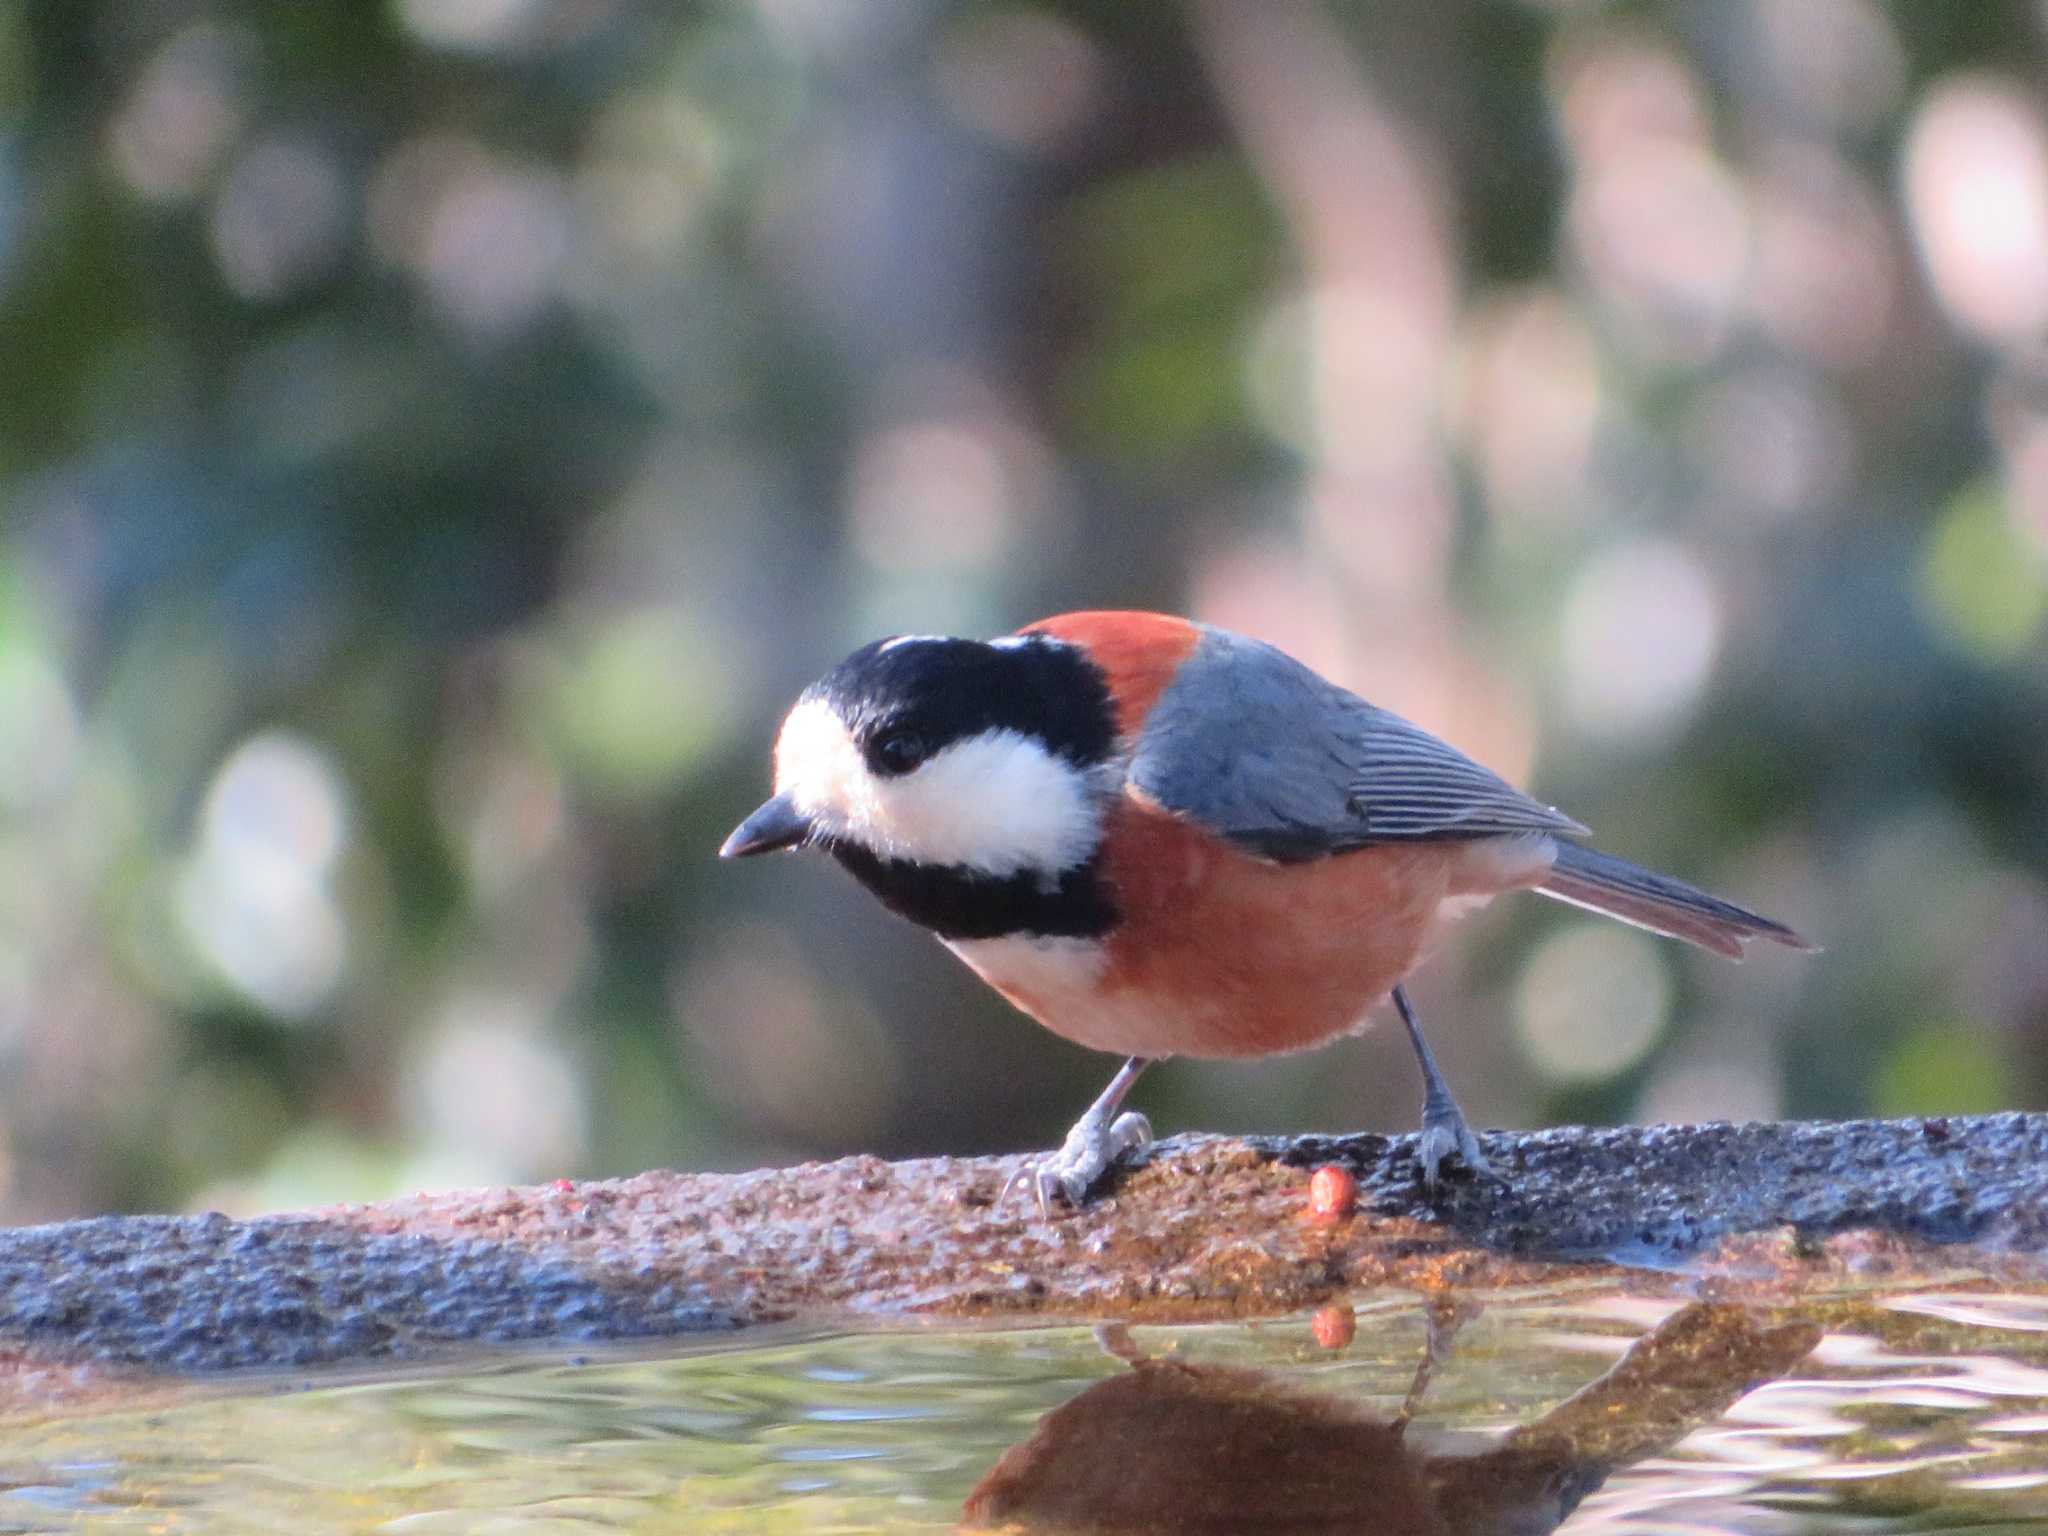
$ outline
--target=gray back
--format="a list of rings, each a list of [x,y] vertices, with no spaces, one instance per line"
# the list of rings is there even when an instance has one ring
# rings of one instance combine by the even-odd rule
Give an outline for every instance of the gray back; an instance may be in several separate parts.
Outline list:
[[[1580,824],[1524,794],[1435,736],[1331,683],[1274,647],[1205,625],[1203,637],[1149,716],[1129,767],[1132,784],[1160,804],[1265,857],[1294,862],[1380,842],[1534,832],[1584,834]]]

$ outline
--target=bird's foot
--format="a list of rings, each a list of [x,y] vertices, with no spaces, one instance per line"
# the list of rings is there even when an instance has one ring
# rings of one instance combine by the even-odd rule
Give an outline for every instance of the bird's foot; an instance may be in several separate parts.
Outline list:
[[[1447,1159],[1456,1159],[1472,1176],[1491,1179],[1496,1177],[1473,1132],[1460,1110],[1453,1104],[1427,1106],[1416,1150],[1426,1190],[1434,1193],[1441,1183],[1441,1167]]]
[[[1055,1195],[1077,1210],[1085,1204],[1088,1193],[1118,1159],[1153,1142],[1153,1131],[1145,1116],[1133,1111],[1117,1115],[1113,1120],[1088,1114],[1073,1126],[1059,1151],[1023,1164],[1003,1189],[1004,1200],[1021,1184],[1034,1191],[1042,1217],[1049,1218]]]
[[[1434,1195],[1441,1184],[1440,1167],[1448,1159],[1455,1157],[1473,1177],[1494,1178],[1493,1172],[1431,1052],[1403,987],[1398,985],[1390,992],[1408,1035],[1424,1081],[1422,1128],[1416,1147],[1426,1193]]]

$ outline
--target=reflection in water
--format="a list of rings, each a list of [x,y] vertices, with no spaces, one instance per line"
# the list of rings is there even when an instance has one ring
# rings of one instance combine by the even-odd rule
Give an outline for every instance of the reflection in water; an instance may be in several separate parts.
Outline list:
[[[1716,1418],[1759,1383],[1784,1375],[1818,1344],[1822,1329],[1810,1322],[1769,1324],[1742,1306],[1700,1303],[1679,1310],[1634,1345],[1610,1371],[1542,1417],[1476,1454],[1433,1454],[1409,1442],[1410,1419],[1456,1320],[1432,1313],[1432,1339],[1400,1415],[1376,1420],[1345,1399],[1306,1392],[1269,1372],[1136,1357],[1129,1372],[1098,1383],[1044,1417],[1031,1438],[1009,1451],[968,1497],[964,1528],[1082,1536],[1227,1536],[1231,1533],[1378,1533],[1382,1536],[1529,1536],[1554,1530],[1614,1469],[1664,1449]]]
[[[1430,1316],[1411,1293],[1358,1294],[1307,1328],[1302,1320],[1146,1328],[1112,1360],[1086,1328],[910,1330],[824,1338],[758,1337],[675,1358],[482,1364],[470,1372],[278,1393],[275,1382],[71,1419],[8,1419],[0,1436],[0,1532],[226,1536],[622,1532],[726,1536],[946,1532],[960,1521],[1023,1533],[1405,1531],[1608,1536],[1871,1536],[2048,1531],[2048,1294],[1959,1274],[1934,1287],[1813,1294],[1780,1313],[1674,1304],[1659,1281],[1649,1295],[1571,1278]]]

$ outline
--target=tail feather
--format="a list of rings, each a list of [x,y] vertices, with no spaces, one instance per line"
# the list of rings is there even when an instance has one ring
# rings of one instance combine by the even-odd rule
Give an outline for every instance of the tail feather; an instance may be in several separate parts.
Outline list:
[[[1739,960],[1747,941],[1761,937],[1795,949],[1810,950],[1815,947],[1787,926],[1710,895],[1684,883],[1582,845],[1560,842],[1556,863],[1537,891],[1554,899],[1597,912],[1665,936],[1681,939]]]

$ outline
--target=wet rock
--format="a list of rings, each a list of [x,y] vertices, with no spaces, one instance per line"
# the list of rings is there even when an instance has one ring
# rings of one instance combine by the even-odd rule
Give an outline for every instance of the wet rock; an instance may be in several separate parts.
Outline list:
[[[1848,1274],[1954,1268],[1963,1243],[1973,1263],[2036,1266],[2048,1248],[2048,1115],[2014,1115],[1922,1121],[1562,1130],[1484,1138],[1503,1181],[1453,1181],[1431,1198],[1421,1189],[1411,1137],[1177,1138],[1158,1144],[1083,1210],[1042,1219],[1027,1201],[996,1199],[1018,1159],[886,1163],[870,1158],[737,1175],[650,1174],[608,1183],[452,1194],[240,1222],[217,1215],[104,1219],[0,1232],[0,1384],[78,1380],[57,1367],[202,1375],[247,1368],[421,1360],[487,1345],[590,1343],[685,1334],[790,1319],[820,1324],[910,1314],[1160,1318],[1264,1315],[1308,1309],[1347,1289],[1379,1285],[1485,1288],[1622,1265],[1713,1270],[1724,1284],[1795,1287]],[[1311,1170],[1339,1165],[1357,1178],[1357,1209],[1334,1220],[1310,1211]]]

